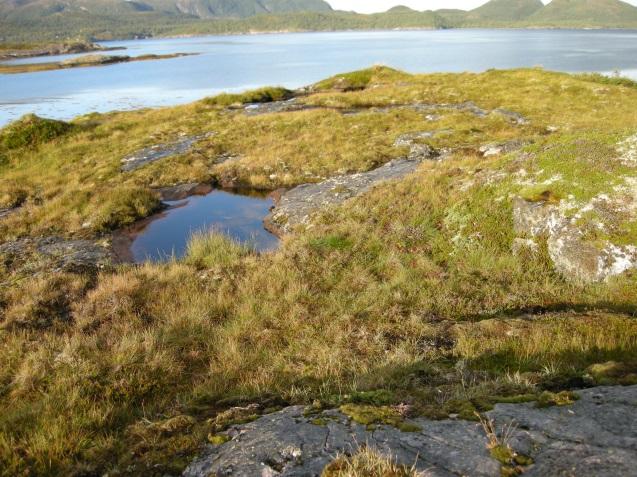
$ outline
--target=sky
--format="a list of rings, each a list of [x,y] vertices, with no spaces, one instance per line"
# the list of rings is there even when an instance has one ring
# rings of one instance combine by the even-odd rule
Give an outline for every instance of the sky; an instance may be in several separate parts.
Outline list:
[[[350,11],[353,10],[362,13],[370,13],[374,12],[385,11],[394,6],[399,5],[405,5],[417,10],[433,10],[445,8],[457,8],[467,10],[478,7],[482,4],[486,3],[486,0],[327,0],[334,9]],[[630,4],[637,5],[637,0],[627,0]],[[549,0],[543,0],[546,4]]]

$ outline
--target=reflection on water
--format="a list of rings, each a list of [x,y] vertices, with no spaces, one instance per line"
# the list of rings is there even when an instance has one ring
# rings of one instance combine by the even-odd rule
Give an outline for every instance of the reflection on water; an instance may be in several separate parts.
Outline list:
[[[263,228],[263,221],[273,203],[271,199],[257,193],[245,194],[222,190],[215,190],[203,196],[193,196],[183,200],[166,202],[169,208],[148,222],[141,231],[134,234],[130,250],[134,262],[153,261],[165,261],[173,256],[179,258],[184,255],[188,241],[193,234],[198,232],[215,231],[225,234],[237,241],[246,244],[259,251],[267,251],[275,249],[278,245],[278,239]]]
[[[123,51],[112,53],[133,56],[152,54],[200,53],[196,56],[152,61],[124,63],[96,68],[80,68],[0,76],[0,125],[29,112],[65,120],[84,113],[181,104],[224,91],[238,91],[266,85],[279,85],[291,88],[303,86],[340,72],[363,68],[380,63],[412,72],[436,72],[483,71],[490,68],[509,68],[541,65],[547,69],[572,72],[589,71],[605,72],[620,70],[633,74],[637,64],[637,31],[501,30],[467,30],[311,33],[222,36],[106,42],[105,46],[126,47]],[[46,58],[41,61],[62,60],[76,55]]]

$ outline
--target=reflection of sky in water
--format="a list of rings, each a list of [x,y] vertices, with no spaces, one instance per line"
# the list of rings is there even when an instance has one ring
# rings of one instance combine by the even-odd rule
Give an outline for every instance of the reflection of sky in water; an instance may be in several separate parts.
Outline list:
[[[196,56],[163,60],[127,63],[101,67],[81,68],[15,75],[0,75],[0,125],[31,111],[46,116],[66,119],[89,112],[171,105],[188,102],[223,91],[237,91],[265,85],[280,85],[293,88],[312,83],[333,74],[357,69],[380,63],[413,72],[460,71],[481,71],[491,68],[509,68],[541,65],[548,69],[566,71],[628,71],[634,76],[637,64],[637,31],[501,30],[439,30],[434,31],[376,32],[352,32],[223,36],[108,42],[104,46],[123,46],[127,49],[110,53],[136,56],[144,54],[200,53]],[[55,61],[79,55],[43,58],[35,61]]]
[[[135,239],[131,248],[134,259],[139,262],[148,259],[155,261],[169,258],[173,255],[178,258],[183,256],[188,240],[193,233],[209,230],[213,230],[226,234],[235,240],[249,245],[260,251],[272,250],[278,246],[278,239],[263,228],[263,220],[272,205],[272,200],[256,197],[250,197],[217,190],[203,196],[193,196],[184,201],[167,202],[178,206],[163,213],[146,227]]]

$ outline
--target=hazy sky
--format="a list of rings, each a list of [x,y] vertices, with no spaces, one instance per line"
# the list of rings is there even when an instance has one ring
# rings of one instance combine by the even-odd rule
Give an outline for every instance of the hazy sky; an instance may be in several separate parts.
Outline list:
[[[488,0],[327,0],[335,9],[351,11],[352,10],[364,13],[368,13],[381,11],[385,11],[395,5],[405,5],[417,10],[433,10],[445,8],[456,8],[468,10],[484,4]],[[637,0],[625,0],[629,3],[637,5]],[[543,0],[546,4],[549,0]]]

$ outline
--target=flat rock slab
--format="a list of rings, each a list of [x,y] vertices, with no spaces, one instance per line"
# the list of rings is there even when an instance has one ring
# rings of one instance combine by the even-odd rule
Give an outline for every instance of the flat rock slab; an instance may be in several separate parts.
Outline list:
[[[376,113],[386,113],[397,110],[410,110],[424,114],[442,110],[467,112],[479,118],[485,118],[492,114],[499,115],[515,125],[525,125],[530,122],[520,113],[501,108],[491,110],[483,109],[471,101],[460,103],[442,103],[438,104],[432,103],[392,104],[383,106],[353,107],[347,107],[321,106],[301,103],[295,98],[288,100],[265,103],[257,103],[245,105],[242,109],[245,114],[253,116],[265,114],[293,112],[324,109],[336,111],[346,115],[354,115],[367,112]],[[439,120],[439,116],[427,114],[427,120]]]
[[[411,421],[422,429],[416,432],[403,432],[390,426],[380,426],[372,430],[353,422],[337,410],[325,411],[318,415],[304,416],[305,407],[295,406],[262,417],[251,423],[232,427],[227,432],[231,440],[219,446],[208,446],[203,454],[185,470],[184,477],[233,476],[319,476],[324,468],[339,453],[353,453],[364,444],[394,458],[398,462],[421,471],[423,476],[448,477],[462,475],[500,477],[500,464],[490,456],[484,431],[479,423],[457,420],[432,421],[421,417]],[[577,392],[581,399],[569,406],[537,408],[534,403],[518,404],[500,404],[486,414],[493,420],[498,430],[513,422],[517,425],[508,443],[516,451],[532,457],[535,463],[525,468],[525,476],[637,476],[637,386],[594,388]]]
[[[18,207],[11,207],[9,208],[0,208],[0,219],[7,217],[18,210],[20,208]]]
[[[36,267],[31,271],[35,274],[42,270],[58,272],[63,271],[89,271],[102,268],[111,263],[113,258],[110,250],[91,240],[68,240],[58,237],[45,237],[35,239],[27,238],[0,244],[0,258],[13,263],[18,264],[29,256],[36,256],[40,258]],[[34,266],[30,262],[27,267]]]
[[[140,168],[148,164],[164,158],[184,154],[188,152],[194,144],[210,135],[210,133],[193,136],[184,137],[179,140],[174,142],[154,145],[140,150],[122,159],[121,172],[130,172]]]
[[[211,192],[213,188],[211,184],[199,183],[186,183],[184,184],[179,184],[174,186],[164,187],[155,190],[159,193],[161,201],[175,201],[182,200],[194,195],[205,195]]]
[[[383,181],[401,178],[415,170],[421,164],[421,159],[410,159],[404,158],[394,160],[378,168],[368,172],[338,176],[316,184],[305,184],[297,187],[283,194],[272,212],[265,220],[266,228],[276,234],[282,234],[291,232],[295,226],[308,223],[312,214],[321,209],[328,206],[338,205],[351,198],[367,192],[375,185]]]

